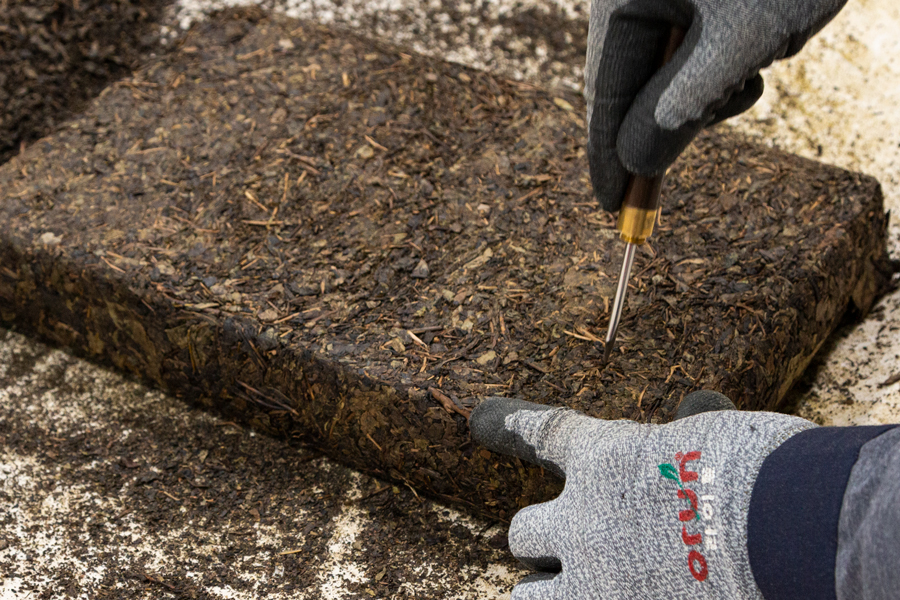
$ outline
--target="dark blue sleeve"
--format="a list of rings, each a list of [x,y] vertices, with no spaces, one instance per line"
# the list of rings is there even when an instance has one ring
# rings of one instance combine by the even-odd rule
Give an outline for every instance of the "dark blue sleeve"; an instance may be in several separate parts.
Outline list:
[[[748,554],[753,575],[766,600],[836,600],[835,574],[839,525],[844,494],[863,445],[897,426],[890,425],[870,427],[824,427],[804,431],[789,439],[765,459],[753,489],[748,516]]]
[[[900,595],[900,426],[863,445],[847,486],[839,524],[839,538],[836,568],[836,587],[838,600],[896,600]]]

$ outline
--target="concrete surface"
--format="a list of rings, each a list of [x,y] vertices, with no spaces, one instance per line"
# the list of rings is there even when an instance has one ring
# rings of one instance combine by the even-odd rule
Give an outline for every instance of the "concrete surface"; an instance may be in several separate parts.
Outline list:
[[[11,332],[0,330],[0,600],[39,598],[172,598],[329,600],[343,598],[501,598],[511,582],[524,574],[505,550],[505,528],[418,498],[411,490],[385,484],[335,464],[313,453],[229,424],[159,392]]]
[[[81,536],[78,524],[66,521],[70,503],[104,506],[116,501],[79,486],[81,476],[41,448],[7,434],[22,420],[50,428],[59,439],[93,430],[123,426],[116,415],[146,407],[169,414],[186,432],[217,422],[213,417],[185,409],[178,402],[58,352],[49,352],[15,334],[0,341],[0,480],[0,599],[91,597],[90,586],[103,580],[100,560],[89,552],[78,552],[68,538]],[[797,57],[767,69],[767,92],[757,107],[732,123],[740,130],[797,153],[872,174],[883,182],[888,209],[900,208],[900,86],[900,9],[893,0],[852,0],[840,16]],[[586,0],[461,2],[447,0],[265,0],[267,7],[296,16],[340,24],[427,52],[547,86],[580,84],[588,4]],[[900,291],[884,299],[866,321],[843,330],[823,352],[800,395],[796,412],[823,424],[864,424],[900,421],[900,381],[884,385],[900,367]],[[329,518],[327,551],[319,577],[304,590],[279,593],[290,598],[346,598],[378,596],[378,580],[355,562],[357,536],[379,524],[352,511],[361,485],[380,485],[361,476],[346,472],[340,500]],[[399,562],[413,562],[417,574],[399,588],[409,597],[478,598],[503,597],[522,574],[500,549],[491,565],[461,573],[448,569],[445,556],[423,542],[416,552],[396,557]],[[253,578],[272,577],[279,571],[272,559],[283,532],[257,532],[260,550],[246,559],[247,591],[240,592],[203,584],[196,588],[211,598],[254,598]],[[180,568],[177,557],[155,556],[153,550],[165,541],[142,533],[139,524],[128,524],[127,535],[111,551],[151,566],[155,573]],[[171,41],[192,22],[223,6],[247,3],[230,0],[179,0],[172,8],[165,31]],[[428,503],[421,506],[424,515],[434,511],[482,536],[496,536],[500,529]],[[50,366],[88,384],[75,393],[63,386],[48,385],[44,378]],[[146,581],[123,592],[123,597],[174,597],[170,589]],[[15,356],[37,356],[33,367],[11,376],[2,369]],[[342,469],[319,459],[308,464],[324,473]],[[892,252],[900,250],[900,226],[891,226]],[[302,523],[302,514],[291,515],[288,502],[285,517]],[[270,572],[250,566],[271,565]],[[199,531],[200,539],[215,532]]]

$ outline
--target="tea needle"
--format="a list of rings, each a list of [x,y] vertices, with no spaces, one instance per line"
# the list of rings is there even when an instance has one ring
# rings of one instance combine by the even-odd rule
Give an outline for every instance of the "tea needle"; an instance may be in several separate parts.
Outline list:
[[[608,331],[606,336],[603,362],[607,363],[614,347],[619,325],[622,315],[630,276],[637,246],[643,244],[652,234],[658,211],[660,191],[665,173],[652,177],[632,175],[629,181],[617,223],[621,239],[626,242],[625,254],[610,317]],[[665,65],[672,57],[684,39],[685,31],[679,27],[673,26],[670,31],[669,38],[660,61],[660,66]]]

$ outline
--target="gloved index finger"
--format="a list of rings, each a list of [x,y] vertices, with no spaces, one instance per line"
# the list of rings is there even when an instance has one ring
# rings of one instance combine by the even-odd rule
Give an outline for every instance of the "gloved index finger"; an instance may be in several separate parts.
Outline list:
[[[476,441],[493,451],[517,457],[548,469],[565,477],[566,462],[572,440],[571,433],[581,425],[586,425],[593,420],[580,413],[569,409],[538,404],[515,399],[493,397],[485,400],[474,409],[470,418],[470,428]]]

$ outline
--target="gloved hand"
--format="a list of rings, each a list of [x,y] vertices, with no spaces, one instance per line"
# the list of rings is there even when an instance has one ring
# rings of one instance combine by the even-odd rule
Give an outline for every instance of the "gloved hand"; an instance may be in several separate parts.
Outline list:
[[[514,516],[509,531],[509,548],[528,567],[545,572],[528,577],[513,589],[512,600],[723,599],[734,600],[762,598],[751,571],[747,548],[747,514],[754,483],[764,459],[788,438],[815,425],[805,419],[776,413],[719,410],[733,406],[727,398],[714,392],[698,392],[685,398],[674,422],[662,426],[594,419],[572,410],[501,398],[489,398],[475,408],[469,421],[474,439],[494,451],[517,456],[566,477],[564,492],[554,500],[524,508]]]
[[[662,174],[703,127],[748,110],[762,94],[763,83],[758,71],[775,60],[796,54],[810,37],[819,31],[843,6],[847,0],[592,0],[585,74],[585,92],[589,130],[588,156],[594,191],[604,209],[614,211],[620,208],[629,172],[647,176]],[[687,30],[684,41],[668,65],[658,70],[658,63],[673,23]]]

